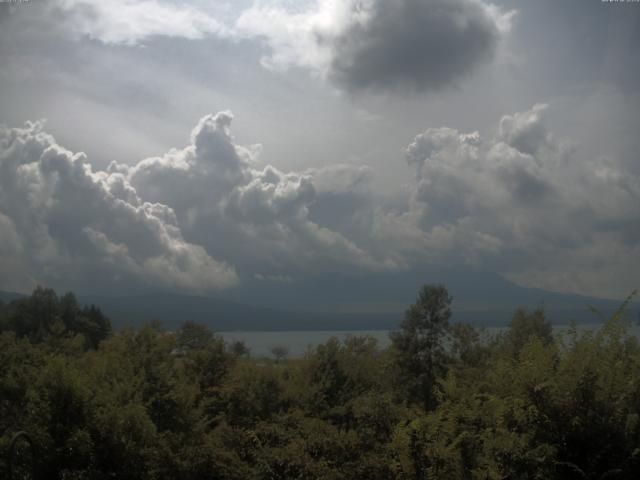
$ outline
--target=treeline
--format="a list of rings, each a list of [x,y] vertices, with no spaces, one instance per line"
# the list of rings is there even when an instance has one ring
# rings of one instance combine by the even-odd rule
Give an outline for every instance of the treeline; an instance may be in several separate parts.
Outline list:
[[[309,352],[305,358],[275,361],[250,358],[243,344],[229,345],[205,327],[189,322],[173,333],[155,324],[111,333],[109,322],[96,307],[80,307],[71,293],[58,298],[51,290],[37,289],[31,297],[0,306],[0,477],[6,477],[6,453],[13,433],[26,429],[37,447],[39,478],[54,479],[491,479],[640,479],[640,346],[623,314],[624,306],[597,331],[579,333],[574,326],[556,337],[542,310],[516,312],[506,332],[490,337],[468,325],[451,323],[451,298],[443,286],[424,286],[392,339],[391,347],[381,350],[371,337],[352,337],[342,342],[333,339]]]

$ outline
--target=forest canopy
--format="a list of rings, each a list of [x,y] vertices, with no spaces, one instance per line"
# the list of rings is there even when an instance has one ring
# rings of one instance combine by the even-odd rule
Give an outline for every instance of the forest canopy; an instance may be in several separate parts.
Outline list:
[[[370,336],[333,339],[308,351],[304,358],[287,358],[286,350],[273,351],[276,359],[252,358],[244,344],[229,344],[205,326],[186,321],[178,331],[167,331],[158,324],[112,331],[108,320],[97,307],[79,305],[72,293],[58,297],[51,289],[37,288],[30,297],[0,305],[0,476],[4,477],[9,467],[6,454],[13,434],[27,430],[38,450],[37,463],[39,478],[90,479],[505,479],[636,479],[640,474],[640,347],[622,308],[595,331],[579,331],[574,325],[555,335],[542,310],[515,312],[509,328],[493,337],[470,325],[454,323],[450,308],[452,299],[443,285],[424,285],[397,331],[391,333],[391,347],[383,349]]]

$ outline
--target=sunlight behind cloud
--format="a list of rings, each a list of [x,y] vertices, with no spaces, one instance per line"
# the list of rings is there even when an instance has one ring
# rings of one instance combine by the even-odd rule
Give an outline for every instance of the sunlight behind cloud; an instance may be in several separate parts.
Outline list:
[[[283,2],[258,2],[242,13],[236,24],[237,34],[249,38],[262,38],[270,51],[262,57],[262,64],[268,69],[281,70],[294,66],[306,68],[323,78],[328,78],[340,87],[349,91],[372,90],[384,91],[402,89],[425,91],[449,87],[474,70],[477,65],[490,61],[500,38],[510,30],[515,11],[507,11],[481,0],[406,0],[391,2],[380,0],[319,0],[305,11],[293,10]]]

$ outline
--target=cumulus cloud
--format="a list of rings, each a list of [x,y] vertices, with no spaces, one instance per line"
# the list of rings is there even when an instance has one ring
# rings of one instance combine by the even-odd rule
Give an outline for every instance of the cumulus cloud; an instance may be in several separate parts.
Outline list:
[[[3,286],[39,282],[58,285],[109,286],[125,285],[133,283],[196,291],[204,291],[231,286],[237,282],[236,272],[225,263],[216,261],[201,247],[184,240],[173,210],[165,205],[143,201],[120,173],[94,172],[83,154],[75,154],[58,145],[53,137],[44,132],[42,122],[29,122],[22,128],[0,128],[0,228],[3,234],[2,264],[12,262],[13,268],[2,271],[0,279]]]
[[[344,178],[358,178],[363,168],[354,166],[336,166],[299,172],[283,172],[270,165],[261,165],[258,156],[260,146],[241,146],[236,144],[229,130],[232,117],[229,111],[203,117],[192,133],[190,146],[170,152],[162,157],[147,159],[133,166],[112,164],[109,170],[123,173],[129,182],[143,198],[170,206],[176,213],[181,228],[187,238],[203,246],[217,258],[225,258],[244,272],[270,277],[308,272],[388,268],[386,261],[370,254],[342,233],[312,219],[310,212],[313,206],[352,184]]]
[[[29,122],[22,128],[1,128],[0,133],[0,230],[3,240],[0,263],[7,266],[0,280],[0,286],[38,283],[123,288],[134,284],[203,292],[231,286],[239,282],[238,273],[256,278],[277,279],[330,271],[368,271],[395,268],[394,263],[369,252],[329,224],[316,221],[311,214],[312,206],[350,190],[355,184],[367,182],[370,174],[365,167],[341,165],[301,172],[283,172],[258,160],[260,145],[237,146],[230,132],[232,113],[225,111],[203,117],[193,129],[188,146],[129,165],[112,162],[105,171],[94,170],[83,153],[75,154],[60,146],[40,122]]]
[[[640,283],[640,215],[640,178],[612,158],[583,158],[575,147],[552,134],[546,126],[547,105],[539,104],[526,111],[503,116],[492,134],[463,133],[451,128],[431,128],[416,136],[404,154],[417,175],[405,208],[392,208],[372,191],[372,170],[365,166],[340,164],[288,173],[260,161],[260,145],[239,145],[231,134],[232,113],[225,111],[203,117],[195,126],[186,146],[130,165],[113,162],[104,171],[94,170],[84,155],[67,151],[45,132],[42,122],[27,123],[23,128],[0,128],[0,288],[40,283],[88,287],[145,285],[195,291],[209,291],[234,285],[245,278],[281,283],[327,273],[360,274],[427,268],[431,265],[455,266],[472,265],[502,273],[525,285],[600,295],[617,295]]]
[[[229,36],[229,30],[215,18],[203,11],[185,4],[178,5],[162,0],[56,0],[50,6],[65,21],[65,26],[75,33],[109,44],[120,44],[133,45],[153,36],[164,36],[191,39],[200,39],[208,35]]]
[[[603,158],[579,158],[576,150],[550,133],[544,124],[548,105],[538,104],[527,111],[505,116],[501,119],[495,136],[483,137],[477,132],[465,134],[449,128],[430,129],[417,136],[406,150],[407,161],[416,168],[417,183],[412,198],[412,211],[421,230],[429,237],[438,236],[456,252],[504,273],[521,283],[560,290],[606,295],[632,288],[639,281],[640,215],[636,207],[640,202],[640,178],[625,169],[622,163]]]
[[[266,40],[271,52],[261,60],[267,68],[282,69],[294,65],[312,69],[323,77],[327,77],[351,92],[365,89],[386,90],[408,87],[418,91],[432,90],[454,85],[459,79],[472,72],[478,65],[491,59],[501,34],[509,30],[514,12],[503,12],[497,7],[479,0],[318,0],[310,11],[292,12],[281,3],[257,3],[241,15],[236,24],[237,33],[251,37],[259,36]]]

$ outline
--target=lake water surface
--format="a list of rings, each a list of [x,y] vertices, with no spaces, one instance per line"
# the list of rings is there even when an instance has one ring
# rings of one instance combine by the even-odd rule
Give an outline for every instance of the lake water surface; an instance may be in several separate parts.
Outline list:
[[[324,343],[332,337],[336,337],[342,340],[349,336],[370,336],[376,339],[381,349],[390,345],[389,330],[365,330],[363,331],[298,331],[264,332],[251,331],[243,332],[219,332],[227,342],[239,340],[243,341],[249,349],[252,357],[272,357],[270,349],[275,346],[283,346],[289,348],[289,357],[302,357],[308,349]],[[577,326],[580,331],[592,330],[599,328],[601,324],[586,324]],[[493,335],[505,329],[505,327],[489,327],[484,329],[488,335]],[[568,325],[556,325],[553,330],[559,333],[568,329]],[[640,339],[640,326],[634,324],[633,331]]]

